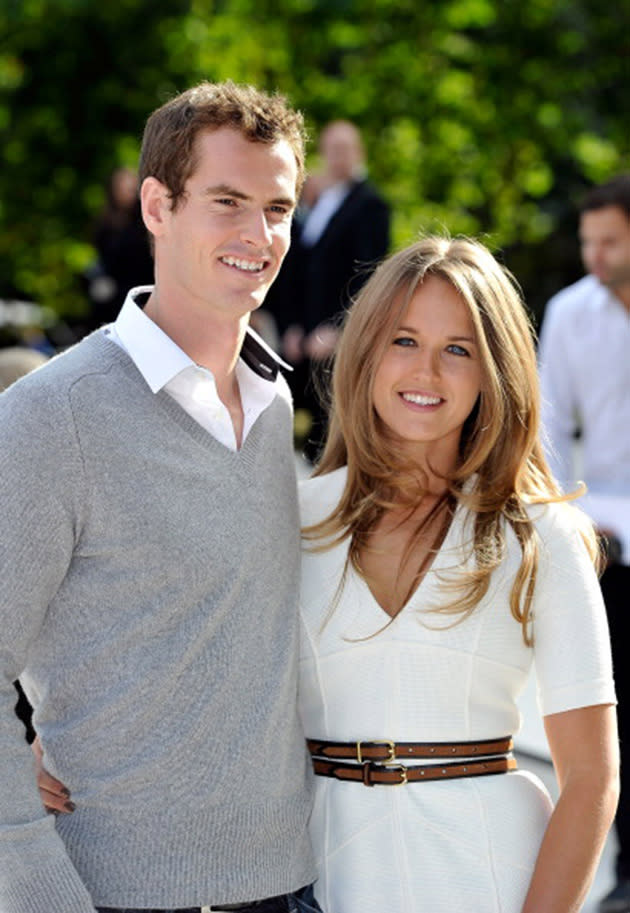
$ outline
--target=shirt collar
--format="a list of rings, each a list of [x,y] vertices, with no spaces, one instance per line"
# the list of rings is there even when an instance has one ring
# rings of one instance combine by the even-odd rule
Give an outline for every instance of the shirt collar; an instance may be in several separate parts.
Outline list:
[[[278,374],[279,367],[292,371],[292,367],[277,356],[259,335],[252,329],[248,327],[239,356],[244,363],[259,376],[266,380],[275,381]]]
[[[596,277],[591,274],[588,274],[593,283],[593,293],[591,299],[591,304],[594,310],[613,309],[619,309],[626,310],[623,304],[614,294],[609,287],[605,285]]]
[[[154,286],[140,286],[130,290],[114,325],[115,330],[123,346],[142,374],[154,394],[161,389],[181,371],[195,364],[187,354],[143,312],[137,301],[149,296]],[[279,366],[291,370],[252,329],[248,327],[240,355],[241,360],[257,375],[267,381],[276,382]]]

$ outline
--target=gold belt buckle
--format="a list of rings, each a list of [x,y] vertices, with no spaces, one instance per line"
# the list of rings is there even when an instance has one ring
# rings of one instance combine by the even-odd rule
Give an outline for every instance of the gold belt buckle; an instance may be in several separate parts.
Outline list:
[[[391,740],[367,740],[374,745],[382,745],[387,746],[389,753],[389,757],[382,761],[379,761],[375,763],[386,765],[390,765],[396,763],[396,749],[395,742]],[[356,755],[358,764],[362,764],[364,759],[363,758],[361,749],[362,741],[360,740],[356,742]]]
[[[404,785],[408,783],[407,768],[403,765],[395,765],[388,768],[390,770],[395,770],[400,773],[401,777],[400,782],[391,784],[389,785],[395,786],[399,786]],[[392,762],[386,762],[390,764]]]

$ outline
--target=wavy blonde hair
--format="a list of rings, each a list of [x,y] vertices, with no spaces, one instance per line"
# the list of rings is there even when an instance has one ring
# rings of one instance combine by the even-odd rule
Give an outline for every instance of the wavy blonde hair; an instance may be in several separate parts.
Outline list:
[[[445,478],[448,502],[464,502],[475,516],[473,543],[475,567],[457,578],[454,599],[433,611],[468,616],[488,590],[492,573],[505,557],[506,523],[514,530],[523,555],[510,595],[511,614],[521,625],[525,643],[531,644],[530,617],[539,557],[537,537],[526,505],[571,499],[574,495],[562,495],[548,468],[539,439],[539,392],[533,330],[515,280],[481,243],[465,238],[427,237],[383,261],[360,292],[348,314],[336,354],[332,382],[332,400],[327,441],[315,474],[320,475],[347,465],[347,481],[340,502],[325,520],[302,531],[318,550],[330,548],[350,537],[348,562],[361,574],[359,553],[384,513],[396,504],[413,508],[424,493],[422,478],[389,436],[373,405],[374,376],[413,294],[428,275],[450,282],[467,307],[474,328],[482,367],[482,392],[462,430],[458,464]],[[585,522],[581,532],[594,563],[599,551],[592,528]],[[425,568],[419,567],[407,597],[411,595]],[[423,531],[420,525],[407,555]]]

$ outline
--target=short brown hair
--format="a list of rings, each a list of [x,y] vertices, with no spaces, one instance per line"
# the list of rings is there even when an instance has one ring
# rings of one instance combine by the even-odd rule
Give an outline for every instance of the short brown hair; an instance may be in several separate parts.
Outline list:
[[[303,118],[300,112],[291,108],[284,96],[278,94],[268,95],[249,85],[238,85],[230,81],[212,83],[205,81],[172,98],[149,116],[144,131],[139,169],[140,183],[149,176],[154,177],[168,188],[174,210],[183,197],[185,184],[196,168],[195,143],[198,132],[232,126],[250,141],[271,144],[286,139],[294,153],[298,170],[296,193],[300,192],[304,177],[305,142],[306,138]]]
[[[604,183],[593,187],[585,196],[580,205],[580,215],[608,207],[617,207],[623,210],[626,218],[630,219],[630,174],[621,174]]]

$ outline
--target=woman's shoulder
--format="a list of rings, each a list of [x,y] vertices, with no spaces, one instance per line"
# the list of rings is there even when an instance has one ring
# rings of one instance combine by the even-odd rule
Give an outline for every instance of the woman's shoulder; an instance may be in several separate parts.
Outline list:
[[[580,547],[584,547],[584,537],[588,537],[591,533],[592,527],[591,521],[575,502],[562,502],[533,503],[526,506],[527,514],[544,546],[552,553],[565,547],[573,547],[574,543],[579,542]]]
[[[319,522],[329,515],[339,501],[345,486],[347,475],[347,468],[345,466],[328,473],[299,482],[299,495],[301,522],[304,526]]]

